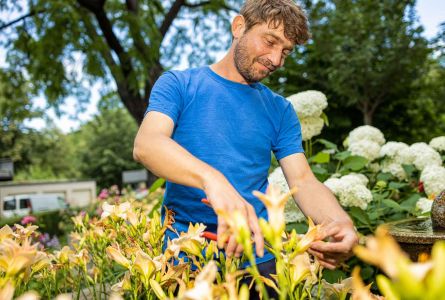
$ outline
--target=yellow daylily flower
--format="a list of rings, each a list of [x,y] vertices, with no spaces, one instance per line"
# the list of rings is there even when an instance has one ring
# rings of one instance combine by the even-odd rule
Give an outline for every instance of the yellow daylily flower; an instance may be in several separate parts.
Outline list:
[[[126,220],[128,211],[131,209],[131,204],[128,202],[120,203],[122,204],[111,205],[106,202],[104,202],[102,206],[103,211],[101,215],[101,219],[104,219],[108,217],[116,218],[120,218]]]
[[[84,226],[83,221],[84,217],[80,214],[76,216],[71,218],[71,219],[76,227],[80,227],[80,228]]]
[[[312,242],[319,240],[321,239],[323,229],[324,229],[322,224],[316,225],[314,223],[310,217],[309,216],[308,221],[309,227],[307,232],[300,239],[297,243],[296,250],[297,253],[301,253],[306,251],[310,246]]]
[[[308,253],[305,252],[299,255],[298,255],[290,261],[289,266],[289,272],[293,288],[296,286],[306,278],[311,275],[311,263],[310,258]]]
[[[13,276],[18,273],[22,271],[26,268],[31,265],[37,252],[37,245],[31,245],[28,239],[24,240],[22,245],[12,240],[8,239],[3,241],[0,245],[0,270],[6,273],[6,277]]]
[[[7,225],[4,225],[0,230],[0,242],[5,239],[11,239],[14,235],[14,233],[12,229]]]
[[[130,261],[120,252],[119,248],[115,248],[115,247],[110,246],[106,248],[106,252],[109,258],[115,261],[119,264],[123,266],[128,269],[130,268]]]
[[[127,218],[130,223],[133,227],[137,227],[139,224],[140,223],[138,214],[134,211],[133,210],[129,210],[127,213]]]
[[[366,243],[366,247],[358,245],[353,250],[356,255],[361,259],[366,262],[376,266],[383,270],[386,274],[392,278],[397,278],[399,275],[400,266],[404,266],[407,268],[411,262],[405,253],[401,249],[395,240],[389,235],[388,231],[385,227],[379,226],[375,233],[375,237],[369,237]]]
[[[0,299],[5,300],[11,300],[13,297],[15,289],[12,283],[11,282],[7,282],[1,289],[0,287]]]
[[[217,269],[216,263],[213,260],[208,262],[208,263],[198,275],[194,283],[194,287],[186,291],[183,296],[178,299],[184,300],[214,300],[212,285],[216,277]]]
[[[251,236],[251,232],[247,223],[247,221],[243,214],[240,211],[236,210],[230,213],[230,214],[226,212],[217,210],[216,213],[223,218],[227,223],[229,227],[231,232],[237,237],[237,242],[240,243],[244,240],[250,240]],[[224,238],[217,242],[226,240]],[[217,245],[221,247],[223,245]]]
[[[149,280],[155,271],[159,271],[162,267],[162,263],[155,261],[147,254],[141,250],[136,254],[136,257],[133,264],[133,268],[143,276],[144,282],[148,285]]]
[[[84,267],[86,266],[89,260],[89,257],[88,250],[84,249],[82,249],[76,254],[71,254],[69,257],[70,262],[77,266]]]
[[[254,191],[253,194],[263,202],[266,207],[268,214],[269,223],[275,232],[280,232],[284,230],[285,225],[284,212],[284,208],[287,201],[289,197],[297,191],[296,187],[292,188],[289,192],[283,194],[277,186],[270,184],[265,194],[258,191]]]
[[[112,291],[120,294],[127,290],[129,290],[131,289],[131,285],[130,272],[127,271],[121,281],[113,285],[111,288]]]
[[[332,284],[323,279],[322,282],[322,286],[324,290],[324,296],[328,298],[329,299],[333,298],[334,299],[346,299],[347,294],[352,292],[353,285],[352,278],[353,277],[350,277],[345,279],[338,283],[334,283]]]
[[[19,236],[19,238],[26,239],[30,237],[38,228],[38,226],[34,225],[29,225],[25,227],[21,225],[17,224],[13,225],[16,229],[16,234],[20,235]]]
[[[55,251],[55,257],[58,262],[62,264],[65,264],[69,262],[69,256],[75,253],[67,246],[64,246],[60,251]]]
[[[371,284],[367,286],[365,286],[360,276],[360,269],[359,267],[355,267],[352,273],[352,279],[353,291],[351,299],[354,300],[376,300],[381,299],[383,300],[384,298],[374,295],[370,292],[370,290]]]

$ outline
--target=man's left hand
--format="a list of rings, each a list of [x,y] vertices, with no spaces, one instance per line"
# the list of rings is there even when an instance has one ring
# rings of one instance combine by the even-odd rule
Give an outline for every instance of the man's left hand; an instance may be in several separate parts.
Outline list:
[[[322,241],[313,242],[308,252],[317,257],[321,265],[329,269],[333,270],[343,262],[352,256],[352,248],[358,244],[358,236],[356,230],[351,222],[333,222],[324,227],[326,228],[324,234],[321,239],[324,240],[327,238],[328,242]]]

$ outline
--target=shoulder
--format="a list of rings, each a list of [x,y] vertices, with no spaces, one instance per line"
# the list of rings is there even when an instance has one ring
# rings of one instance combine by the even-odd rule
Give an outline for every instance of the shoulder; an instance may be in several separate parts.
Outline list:
[[[190,68],[183,70],[168,70],[164,72],[161,76],[170,77],[168,78],[174,79],[180,82],[180,83],[184,83],[188,82],[192,79],[202,76],[205,72],[205,67],[199,67],[197,68]]]
[[[261,86],[261,90],[263,94],[266,98],[270,105],[279,112],[283,113],[284,111],[289,109],[292,105],[290,101],[283,96],[273,91],[268,87],[265,85],[261,83],[258,84]]]

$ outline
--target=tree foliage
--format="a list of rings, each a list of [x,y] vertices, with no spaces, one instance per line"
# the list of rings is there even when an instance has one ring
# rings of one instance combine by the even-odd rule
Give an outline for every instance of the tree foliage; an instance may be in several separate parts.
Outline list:
[[[111,106],[102,104],[99,115],[95,116],[93,120],[83,125],[78,132],[69,135],[76,147],[75,152],[77,157],[79,170],[83,177],[97,179],[99,187],[108,187],[114,184],[122,185],[122,172],[128,170],[140,169],[144,167],[134,161],[132,152],[134,139],[137,131],[137,124],[127,111],[115,102]]]
[[[309,15],[313,39],[306,46],[300,47],[286,63],[285,68],[271,79],[270,83],[286,95],[309,89],[321,90],[328,95],[329,107],[327,111],[332,127],[328,132],[336,142],[353,127],[363,124],[372,124],[380,128],[392,138],[399,137],[407,141],[421,134],[413,134],[417,127],[434,128],[435,123],[424,123],[424,119],[431,119],[435,112],[436,107],[434,103],[422,96],[422,90],[426,89],[424,75],[429,73],[431,66],[430,62],[431,52],[428,42],[422,35],[423,28],[417,23],[414,0],[397,1],[389,0],[382,1],[360,0],[351,1],[333,0],[304,1]]]
[[[229,37],[222,38],[217,32],[227,33],[229,14],[240,1],[192,1],[182,0],[168,1],[128,0],[124,1],[110,0],[28,0],[25,7],[10,1],[0,0],[0,12],[5,14],[20,13],[21,16],[7,23],[0,21],[0,46],[7,48],[7,63],[19,73],[26,73],[32,83],[32,91],[34,95],[44,93],[49,103],[57,107],[69,95],[75,95],[79,101],[79,109],[89,100],[88,83],[100,80],[110,89],[117,92],[123,104],[137,122],[141,122],[147,105],[147,101],[153,84],[167,66],[172,65],[164,62],[177,62],[178,53],[189,52],[187,47],[199,44],[200,50],[194,49],[190,56],[196,63],[209,58],[209,51],[214,51],[227,46]],[[187,39],[193,34],[196,39]]]

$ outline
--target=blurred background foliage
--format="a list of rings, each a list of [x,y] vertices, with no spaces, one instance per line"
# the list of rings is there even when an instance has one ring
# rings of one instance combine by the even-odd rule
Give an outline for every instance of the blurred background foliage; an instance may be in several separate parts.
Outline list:
[[[0,14],[16,14],[18,17],[7,22],[0,20],[0,46],[6,51],[6,65],[0,69],[0,113],[1,119],[0,156],[14,159],[17,180],[77,178],[95,178],[101,188],[121,182],[121,171],[140,168],[132,159],[133,140],[146,108],[152,85],[163,71],[179,65],[200,66],[214,62],[217,55],[229,47],[231,39],[229,31],[231,19],[242,4],[241,0],[192,1],[104,0],[49,0],[8,1],[0,0]],[[415,0],[394,1],[348,0],[305,0],[301,3],[307,11],[311,25],[312,39],[307,45],[301,46],[287,59],[285,66],[263,82],[284,96],[307,90],[320,90],[328,96],[329,107],[326,111],[331,125],[323,131],[322,137],[340,144],[350,130],[362,124],[370,124],[382,130],[388,140],[396,140],[408,143],[426,141],[445,132],[445,22],[436,37],[429,39],[425,38],[415,10]],[[91,85],[100,82],[101,94],[97,115],[74,132],[64,133],[47,119],[47,128],[38,131],[25,125],[27,120],[45,117],[45,110],[34,106],[33,99],[44,96],[48,107],[55,108],[58,114],[63,114],[60,108],[68,97],[75,97],[78,111],[84,111],[91,100]]]

